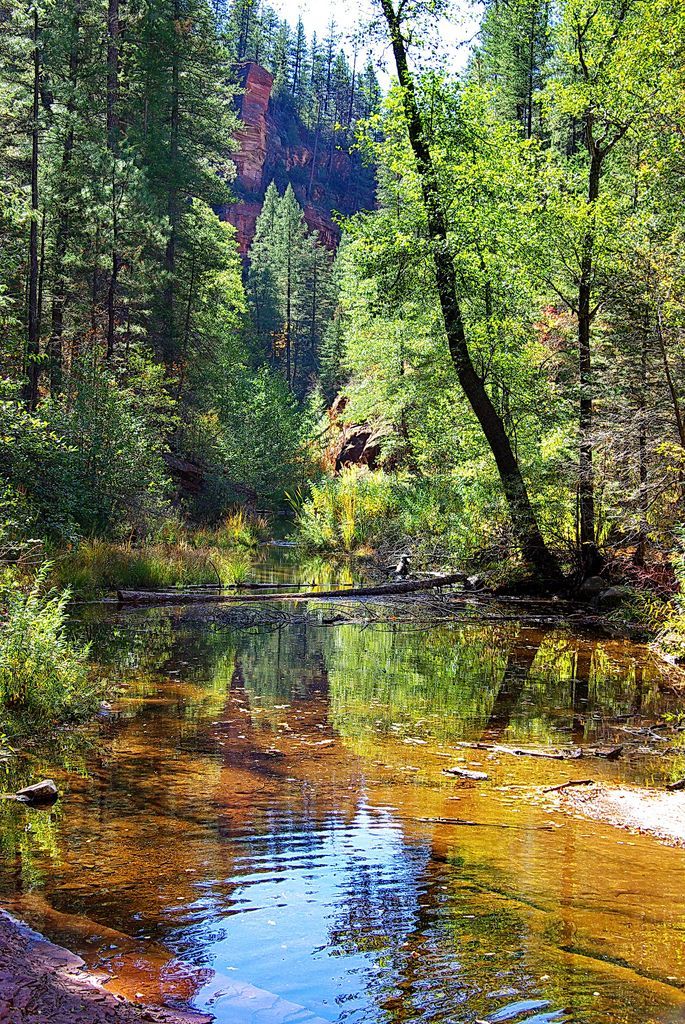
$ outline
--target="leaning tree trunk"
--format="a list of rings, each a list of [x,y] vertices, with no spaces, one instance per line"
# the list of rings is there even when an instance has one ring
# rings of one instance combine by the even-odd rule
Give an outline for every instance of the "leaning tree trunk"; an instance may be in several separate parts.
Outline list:
[[[391,0],[379,0],[388,27],[399,80],[403,91],[404,116],[421,186],[431,242],[438,294],[451,357],[462,389],[476,416],[496,462],[515,533],[525,558],[541,577],[557,581],[562,577],[557,561],[548,549],[541,534],[520,468],[502,420],[473,364],[468,347],[457,291],[456,273],[449,247],[447,224],[440,200],[438,183],[428,142],[425,135],[408,61],[399,15],[395,13]]]

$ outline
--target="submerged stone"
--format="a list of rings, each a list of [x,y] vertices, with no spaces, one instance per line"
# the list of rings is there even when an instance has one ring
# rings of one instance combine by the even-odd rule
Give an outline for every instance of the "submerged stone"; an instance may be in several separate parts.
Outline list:
[[[15,798],[22,802],[38,804],[39,803],[51,803],[58,799],[59,793],[55,782],[51,779],[45,779],[40,782],[16,791]]]

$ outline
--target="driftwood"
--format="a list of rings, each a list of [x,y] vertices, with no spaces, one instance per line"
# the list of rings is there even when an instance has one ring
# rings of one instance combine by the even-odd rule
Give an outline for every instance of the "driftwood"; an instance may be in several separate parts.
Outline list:
[[[612,761],[618,759],[623,752],[624,747],[622,745],[610,746],[606,746],[590,748],[588,752],[591,756],[597,757]]]
[[[512,823],[488,822],[478,822],[466,819],[445,817],[412,817],[411,820],[428,823],[484,828],[494,828],[512,830],[535,831],[555,831],[557,826],[551,824],[538,826],[520,825]]]
[[[365,587],[340,588],[315,592],[290,592],[283,594],[249,594],[245,595],[217,593],[158,591],[117,591],[117,597],[120,604],[134,604],[225,603],[267,602],[284,601],[309,601],[341,597],[350,598],[357,598],[398,595],[447,586],[460,582],[463,574],[451,574],[440,577],[416,581],[408,581]]]
[[[545,788],[543,791],[545,793],[558,792],[570,787],[594,785],[594,780],[590,779],[584,779],[580,780],[569,780],[564,783],[550,787]]]
[[[490,777],[484,772],[471,770],[459,767],[451,767],[443,770],[446,775],[462,777],[471,780],[478,781],[486,780]]]
[[[460,746],[491,751],[497,753],[502,753],[518,757],[527,756],[558,760],[579,759],[584,755],[580,748],[561,749],[539,748],[521,748],[482,742],[471,742],[465,741],[458,744]]]

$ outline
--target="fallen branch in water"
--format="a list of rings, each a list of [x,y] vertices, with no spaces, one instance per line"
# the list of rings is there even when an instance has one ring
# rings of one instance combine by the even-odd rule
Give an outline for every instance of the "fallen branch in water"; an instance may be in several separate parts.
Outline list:
[[[472,770],[456,766],[444,769],[443,770],[444,774],[461,777],[476,781],[486,780],[490,777],[485,772]]]
[[[471,827],[504,829],[534,831],[555,831],[557,826],[553,825],[532,826],[494,822],[478,822],[466,819],[443,817],[412,817],[411,820],[428,823],[452,825]]]
[[[463,741],[458,743],[458,746],[485,750],[497,753],[502,753],[518,757],[527,756],[558,760],[578,759],[584,755],[580,748],[561,749],[553,748],[520,748],[482,742],[473,742]]]
[[[408,581],[365,587],[339,588],[332,590],[304,593],[296,592],[281,594],[251,594],[243,595],[219,593],[182,592],[160,591],[117,591],[117,597],[120,604],[163,604],[194,603],[233,603],[322,600],[340,597],[351,598],[358,598],[404,594],[452,585],[462,581],[463,575],[459,573],[426,580]]]
[[[554,786],[543,789],[544,793],[558,792],[570,787],[593,785],[596,783],[591,779],[583,779],[581,780],[568,780],[567,782]]]

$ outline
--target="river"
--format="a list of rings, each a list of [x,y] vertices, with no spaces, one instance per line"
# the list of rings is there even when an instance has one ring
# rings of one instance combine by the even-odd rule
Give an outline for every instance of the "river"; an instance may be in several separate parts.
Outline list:
[[[81,622],[103,671],[126,687],[95,724],[23,759],[5,786],[51,774],[63,796],[49,811],[1,803],[0,904],[80,954],[121,993],[138,1000],[187,1004],[214,1014],[219,1024],[284,1024],[513,1021],[517,1024],[639,1024],[685,1020],[685,850],[551,809],[540,790],[589,770],[567,762],[498,755],[458,745],[467,739],[563,746],[612,740],[680,709],[666,689],[665,669],[641,646],[576,634],[561,626],[540,632],[514,622],[420,625],[405,621],[346,622],[337,605],[295,609],[290,621],[238,621],[228,608],[110,610]],[[661,756],[637,743],[616,763],[592,762],[593,777],[656,785],[685,773],[685,748]],[[475,782],[444,773],[455,763],[486,773],[489,779]],[[272,566],[263,578],[286,578],[290,570]]]

